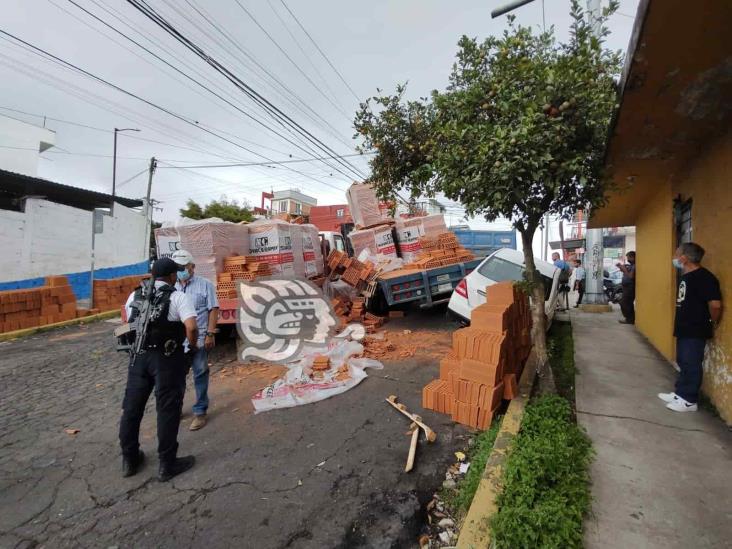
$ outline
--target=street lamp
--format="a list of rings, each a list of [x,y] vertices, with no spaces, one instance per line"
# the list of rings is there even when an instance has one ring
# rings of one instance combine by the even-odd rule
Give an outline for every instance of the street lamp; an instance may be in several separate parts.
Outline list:
[[[113,169],[112,192],[112,202],[110,210],[110,214],[113,215],[114,211],[114,205],[116,193],[116,169],[117,147],[117,133],[125,131],[133,131],[138,132],[142,130],[135,128],[118,128],[114,127],[114,141],[113,164]]]

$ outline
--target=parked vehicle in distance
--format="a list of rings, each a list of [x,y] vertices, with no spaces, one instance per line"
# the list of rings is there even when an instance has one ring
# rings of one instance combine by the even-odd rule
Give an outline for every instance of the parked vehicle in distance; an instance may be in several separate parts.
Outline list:
[[[486,301],[486,295],[485,288],[490,285],[507,280],[514,281],[523,281],[524,263],[524,257],[522,252],[514,249],[503,248],[496,251],[487,257],[469,274],[459,283],[453,292],[448,305],[448,315],[464,324],[469,324],[472,310]],[[551,325],[558,300],[559,276],[560,270],[550,263],[535,258],[535,263],[543,280],[545,289],[545,309],[547,317],[547,328]]]

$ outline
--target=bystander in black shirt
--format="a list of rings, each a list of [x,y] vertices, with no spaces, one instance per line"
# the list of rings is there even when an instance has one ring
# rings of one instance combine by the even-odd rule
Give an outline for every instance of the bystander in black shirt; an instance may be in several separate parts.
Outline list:
[[[721,295],[719,281],[711,272],[701,267],[683,275],[678,288],[674,330],[674,336],[678,338],[693,338],[708,339],[713,336],[713,328],[708,303],[710,301],[721,300]]]

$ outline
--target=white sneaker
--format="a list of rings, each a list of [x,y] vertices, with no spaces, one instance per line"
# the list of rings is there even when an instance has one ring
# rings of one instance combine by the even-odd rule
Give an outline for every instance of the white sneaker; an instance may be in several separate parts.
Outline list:
[[[657,395],[659,399],[667,403],[669,403],[677,399],[677,395],[673,392],[669,393],[660,393]]]
[[[690,403],[684,399],[680,397],[676,396],[675,400],[670,402],[665,406],[670,410],[678,412],[693,412],[697,411],[698,407],[696,403]]]

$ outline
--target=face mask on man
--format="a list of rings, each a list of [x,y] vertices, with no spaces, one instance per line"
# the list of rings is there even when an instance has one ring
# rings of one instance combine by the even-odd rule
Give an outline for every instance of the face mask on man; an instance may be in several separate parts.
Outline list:
[[[178,271],[177,273],[177,277],[180,282],[184,282],[188,280],[189,279],[191,275],[189,271],[188,270],[184,270],[182,271]]]
[[[683,268],[683,264],[681,263],[680,259],[676,258],[673,258],[672,261],[674,267],[678,269],[682,269]]]

